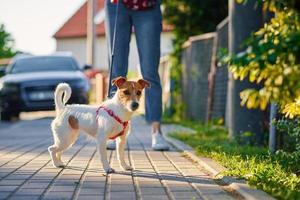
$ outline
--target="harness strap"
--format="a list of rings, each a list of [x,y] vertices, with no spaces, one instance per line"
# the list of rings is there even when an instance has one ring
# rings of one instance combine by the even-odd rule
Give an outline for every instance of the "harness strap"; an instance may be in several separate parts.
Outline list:
[[[114,136],[109,138],[110,139],[115,140],[116,138],[125,134],[125,129],[126,129],[128,125],[128,121],[124,122],[116,115],[115,114],[111,109],[107,108],[104,106],[100,106],[96,111],[96,118],[98,119],[100,109],[103,109],[104,110],[112,117],[120,124],[123,126],[123,130],[121,132]]]

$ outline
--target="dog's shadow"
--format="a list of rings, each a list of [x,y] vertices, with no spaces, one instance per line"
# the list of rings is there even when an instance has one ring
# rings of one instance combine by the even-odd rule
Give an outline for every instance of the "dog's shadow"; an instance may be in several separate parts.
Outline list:
[[[71,166],[67,166],[63,168],[66,169],[85,172],[99,173],[103,176],[106,176],[116,174],[127,176],[131,176],[139,178],[146,178],[160,180],[165,180],[181,182],[195,183],[206,184],[212,184],[212,178],[207,175],[200,175],[200,174],[196,176],[183,176],[179,174],[167,173],[161,173],[157,174],[156,172],[148,172],[139,170],[125,171],[117,171],[113,173],[107,173],[103,171],[105,170],[93,169],[86,169],[81,167]]]

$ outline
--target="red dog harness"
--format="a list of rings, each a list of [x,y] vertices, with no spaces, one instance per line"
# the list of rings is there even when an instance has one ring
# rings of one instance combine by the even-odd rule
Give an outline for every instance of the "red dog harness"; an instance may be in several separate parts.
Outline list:
[[[103,109],[104,110],[112,117],[120,124],[123,126],[123,130],[121,132],[114,136],[109,138],[110,139],[115,140],[116,138],[125,134],[125,129],[126,129],[128,125],[128,121],[124,122],[122,122],[122,120],[116,115],[115,114],[112,110],[103,106],[100,106],[96,111],[96,116],[98,120],[98,118],[100,109]]]

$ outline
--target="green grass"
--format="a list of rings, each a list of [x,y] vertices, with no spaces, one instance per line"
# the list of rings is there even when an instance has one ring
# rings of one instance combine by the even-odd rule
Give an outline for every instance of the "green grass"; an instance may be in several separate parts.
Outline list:
[[[247,146],[240,146],[237,142],[229,140],[227,136],[227,131],[224,127],[216,125],[205,125],[193,122],[182,122],[181,124],[197,130],[197,134],[190,134],[182,132],[180,133],[173,133],[172,136],[188,144],[195,149],[195,150],[199,155],[209,157],[217,161],[229,170],[222,175],[234,176],[246,179],[249,184],[265,191],[278,199],[300,199],[300,178],[299,174],[300,170],[300,161],[299,156],[287,156],[270,154],[266,148]]]

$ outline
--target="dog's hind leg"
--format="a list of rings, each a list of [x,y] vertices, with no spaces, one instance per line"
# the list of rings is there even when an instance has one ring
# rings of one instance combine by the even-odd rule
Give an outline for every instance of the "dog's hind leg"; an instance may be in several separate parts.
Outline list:
[[[52,161],[54,167],[63,167],[64,165],[61,159],[61,155],[63,151],[70,147],[77,139],[79,134],[79,130],[77,129],[75,130],[68,126],[61,126],[57,125],[56,121],[54,120],[52,124],[52,129],[54,140],[54,145],[53,145],[48,148]]]
[[[64,165],[61,159],[62,152],[67,149],[73,145],[77,139],[79,134],[79,131],[75,130],[70,130],[64,134],[61,134],[57,133],[55,139],[54,145],[53,145],[48,148],[52,161],[54,167],[63,167]]]
[[[64,165],[60,158],[61,157],[56,155],[59,154],[60,154],[61,151],[59,151],[59,147],[58,147],[54,145],[51,146],[50,147],[49,145],[48,150],[50,154],[53,166],[59,168],[59,167],[63,167]]]

